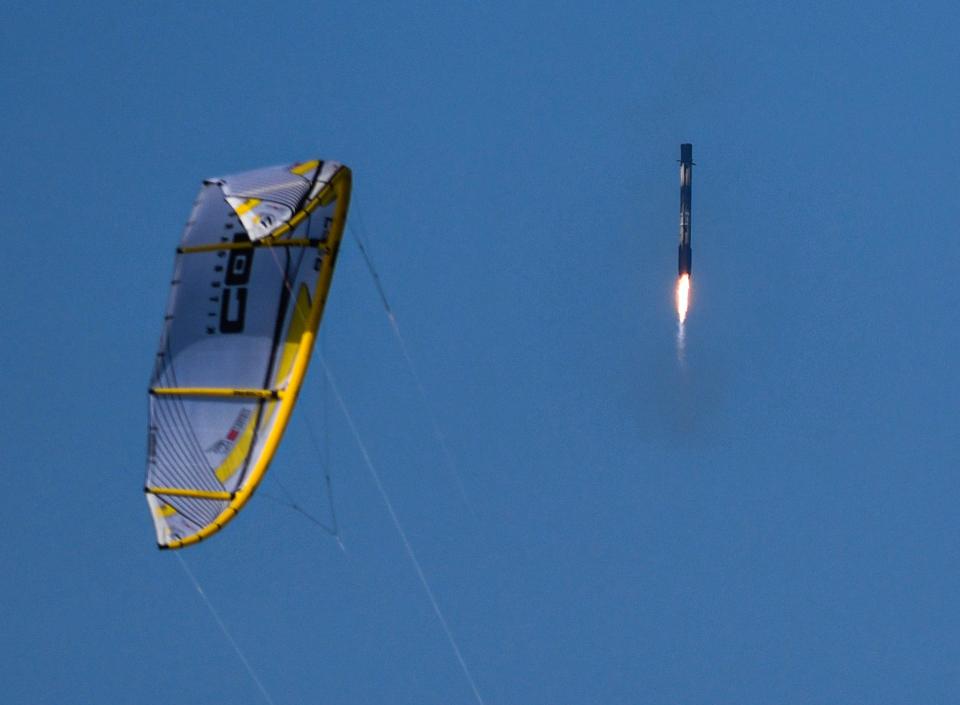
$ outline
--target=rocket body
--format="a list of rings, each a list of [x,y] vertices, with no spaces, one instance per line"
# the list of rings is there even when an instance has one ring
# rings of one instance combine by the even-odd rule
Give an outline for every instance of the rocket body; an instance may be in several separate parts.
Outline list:
[[[681,276],[685,274],[690,275],[692,270],[691,221],[692,179],[692,144],[681,144],[680,175],[680,220],[679,243],[678,274]]]

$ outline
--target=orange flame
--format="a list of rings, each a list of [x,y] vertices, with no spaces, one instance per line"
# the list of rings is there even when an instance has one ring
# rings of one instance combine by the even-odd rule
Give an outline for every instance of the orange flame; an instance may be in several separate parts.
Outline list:
[[[676,290],[676,300],[678,317],[681,324],[684,323],[689,308],[690,288],[690,274],[683,274],[678,279]]]

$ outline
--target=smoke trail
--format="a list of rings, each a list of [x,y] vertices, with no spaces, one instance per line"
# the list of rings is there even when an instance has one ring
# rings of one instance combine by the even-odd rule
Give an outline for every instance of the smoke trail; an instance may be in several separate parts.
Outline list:
[[[678,321],[677,328],[676,346],[677,350],[677,360],[682,370],[686,368],[686,342],[685,325],[683,321]]]

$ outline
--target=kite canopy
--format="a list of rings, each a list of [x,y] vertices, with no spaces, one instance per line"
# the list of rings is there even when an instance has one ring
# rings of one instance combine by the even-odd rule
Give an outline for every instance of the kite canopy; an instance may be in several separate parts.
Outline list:
[[[282,438],[305,374],[325,304],[346,219],[351,185],[350,169],[336,162],[314,160],[282,167],[270,167],[204,182],[177,250],[170,297],[150,387],[146,496],[161,548],[177,548],[201,541],[230,521],[255,492]]]

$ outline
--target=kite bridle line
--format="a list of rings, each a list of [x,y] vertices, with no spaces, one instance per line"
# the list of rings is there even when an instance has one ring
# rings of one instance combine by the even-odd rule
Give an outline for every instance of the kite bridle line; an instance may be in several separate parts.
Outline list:
[[[342,551],[347,552],[340,534],[333,496],[332,481],[329,470],[330,466],[326,406],[325,401],[323,405],[324,451],[320,449],[313,426],[305,416],[301,415],[306,425],[311,443],[318,456],[323,452],[327,455],[322,463],[326,490],[333,526],[329,526],[324,522],[303,508],[275,472],[272,477],[287,499],[283,499],[266,493],[261,493],[267,498],[299,513],[334,538]],[[274,249],[269,247],[271,255],[281,275],[291,301],[295,299],[291,282],[284,267],[280,262]],[[300,307],[294,303],[294,316],[300,317],[302,324],[307,325]],[[321,327],[319,334],[321,338],[321,359],[323,356],[323,342],[325,335]],[[318,243],[318,251],[328,254]]]

